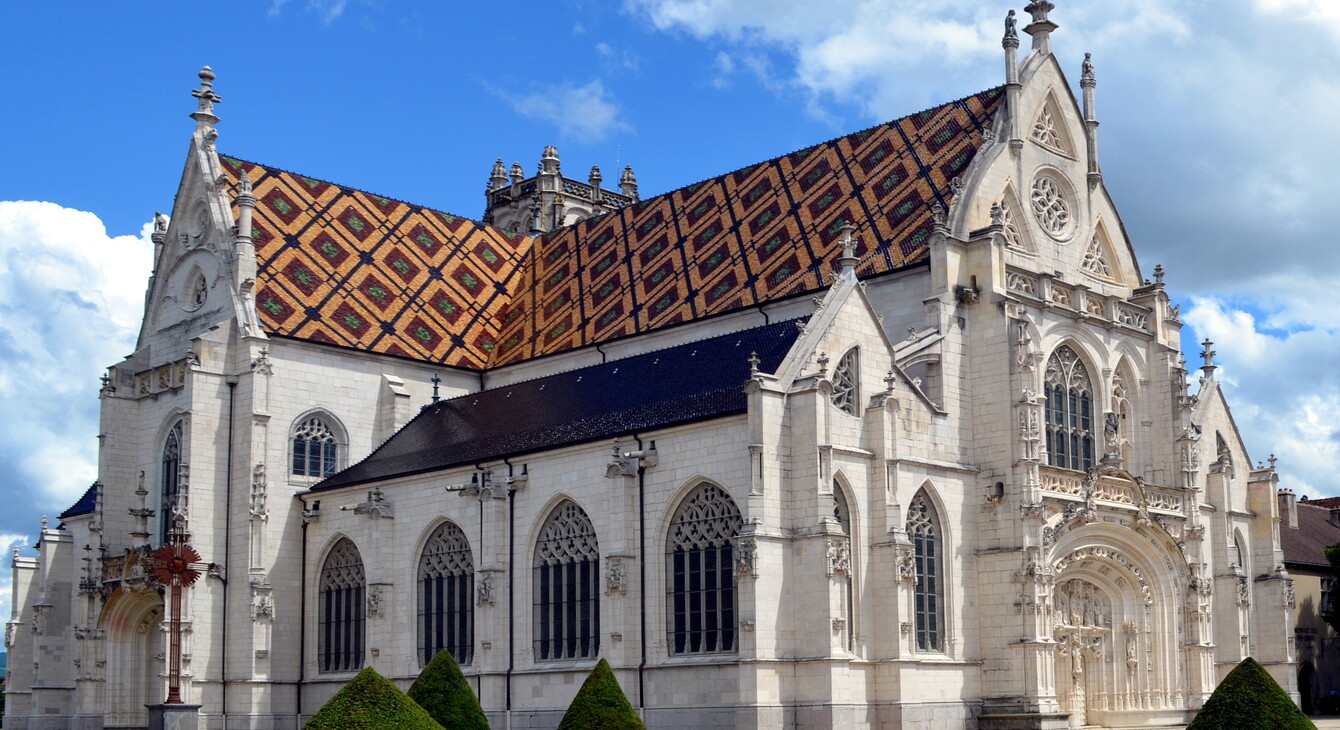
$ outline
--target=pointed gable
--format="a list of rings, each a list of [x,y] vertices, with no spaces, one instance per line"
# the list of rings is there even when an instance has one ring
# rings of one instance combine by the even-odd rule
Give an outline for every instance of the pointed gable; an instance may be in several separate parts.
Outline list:
[[[823,289],[838,255],[839,226],[850,221],[861,230],[862,277],[924,263],[932,225],[931,204],[949,205],[951,181],[968,169],[1003,99],[1003,89],[997,88],[676,190],[533,238],[411,204],[230,157],[222,157],[224,173],[235,182],[247,171],[257,199],[253,236],[258,263],[257,308],[267,333],[473,369],[497,367]]]

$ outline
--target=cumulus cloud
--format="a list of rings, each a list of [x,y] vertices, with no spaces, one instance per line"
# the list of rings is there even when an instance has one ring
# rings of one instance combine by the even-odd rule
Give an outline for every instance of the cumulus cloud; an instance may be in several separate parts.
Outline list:
[[[566,82],[545,87],[532,93],[509,98],[512,108],[523,116],[555,124],[562,135],[581,141],[598,141],[617,131],[623,131],[631,129],[621,118],[623,110],[598,78],[583,86],[575,86]]]
[[[1291,317],[1294,310],[1288,301],[1195,297],[1184,319],[1198,337],[1212,340],[1220,380],[1254,460],[1260,461],[1272,452],[1280,457],[1281,484],[1315,497],[1337,493],[1333,466],[1340,451],[1340,373],[1332,366],[1340,357],[1340,324],[1332,315],[1328,328]]]
[[[7,620],[11,614],[12,596],[12,571],[6,568],[0,571],[0,616]],[[20,534],[0,534],[0,555],[8,555],[13,548],[17,547],[22,549],[34,544],[34,539],[28,535]]]
[[[143,290],[151,265],[151,223],[146,223],[138,236],[110,236],[96,215],[46,202],[0,201],[0,311],[7,313],[0,320],[0,409],[0,452],[6,456],[6,478],[17,479],[16,490],[35,509],[58,513],[80,496],[96,476],[99,375],[133,349],[143,308]],[[9,519],[35,519],[35,515],[9,515]],[[0,520],[0,528],[14,528],[20,525]]]

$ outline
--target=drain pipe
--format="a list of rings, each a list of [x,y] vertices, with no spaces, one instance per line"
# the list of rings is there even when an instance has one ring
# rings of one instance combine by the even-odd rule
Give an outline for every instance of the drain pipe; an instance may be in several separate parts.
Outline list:
[[[505,678],[507,729],[511,730],[512,724],[512,679],[514,670],[515,652],[514,644],[515,634],[514,597],[515,576],[514,555],[515,489],[509,488],[508,493],[508,546],[507,550],[508,602],[508,663]],[[509,473],[512,468],[509,463]]]
[[[297,720],[300,726],[303,711],[302,694],[305,677],[306,648],[307,642],[306,602],[308,541],[309,511],[304,499],[302,504],[301,527],[300,594],[300,606],[299,635],[300,651],[296,692],[296,708]],[[321,501],[314,502],[312,512],[319,511]]]
[[[227,674],[228,622],[229,610],[227,573],[231,565],[231,521],[232,484],[233,470],[235,395],[238,379],[236,375],[230,375],[225,380],[228,387],[227,443],[226,448],[225,487],[224,574],[222,592],[222,624],[220,640],[223,649],[220,664],[221,704],[221,713],[223,721],[223,730],[228,730],[228,678]]]
[[[639,639],[640,661],[638,667],[638,706],[642,711],[645,720],[644,674],[647,663],[647,627],[646,566],[647,562],[645,532],[645,474],[646,468],[639,458],[638,477],[638,544],[639,566]],[[643,452],[643,442],[638,435],[634,433],[633,438],[638,443],[638,452]]]

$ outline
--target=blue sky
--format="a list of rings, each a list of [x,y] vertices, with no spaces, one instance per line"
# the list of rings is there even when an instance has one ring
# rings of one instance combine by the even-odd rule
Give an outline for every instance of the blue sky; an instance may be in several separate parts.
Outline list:
[[[65,509],[95,477],[98,374],[132,350],[150,261],[145,229],[155,210],[170,211],[191,131],[197,70],[206,63],[217,73],[222,152],[468,216],[481,215],[484,183],[495,157],[533,169],[543,145],[557,144],[570,174],[598,163],[611,183],[624,163],[634,166],[645,197],[1002,83],[1001,20],[1023,0],[632,0],[483,3],[395,0],[271,0],[226,3],[7,3],[0,20],[11,32],[0,52],[0,161],[0,381],[0,485],[8,507],[0,515],[0,541],[33,542],[39,517]],[[1276,452],[1284,484],[1314,496],[1340,494],[1332,469],[1340,446],[1340,343],[1330,273],[1340,269],[1332,172],[1340,168],[1335,120],[1340,115],[1340,4],[1332,0],[1085,0],[1056,0],[1054,46],[1074,83],[1085,50],[1095,54],[1102,168],[1147,276],[1161,262],[1188,324],[1185,351],[1194,366],[1200,338],[1213,338],[1224,380],[1254,461]]]

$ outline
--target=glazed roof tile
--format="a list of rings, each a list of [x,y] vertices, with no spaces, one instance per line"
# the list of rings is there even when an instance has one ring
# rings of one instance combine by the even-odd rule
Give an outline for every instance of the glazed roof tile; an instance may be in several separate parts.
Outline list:
[[[750,377],[750,355],[756,352],[761,371],[774,372],[799,335],[801,319],[789,320],[446,400],[429,406],[365,459],[313,487],[314,492],[509,457],[744,411],[747,404],[743,386]]]
[[[259,201],[255,212],[259,313],[269,333],[475,369],[501,366],[820,290],[840,253],[839,228],[847,221],[859,227],[858,275],[866,277],[924,263],[932,227],[931,204],[950,205],[951,183],[972,161],[1003,100],[1003,88],[996,88],[676,190],[533,238],[424,208],[226,156],[224,170],[235,179],[246,169]]]

